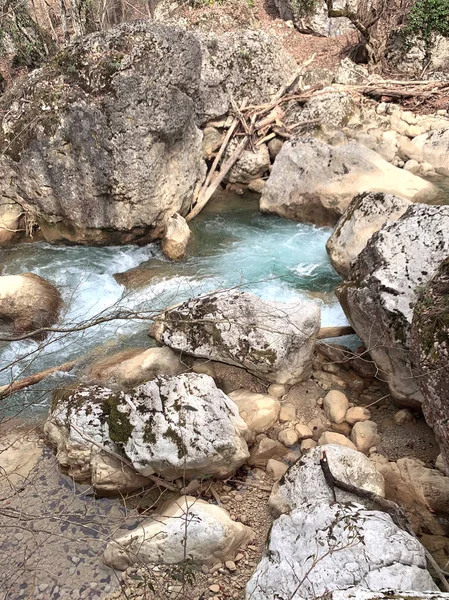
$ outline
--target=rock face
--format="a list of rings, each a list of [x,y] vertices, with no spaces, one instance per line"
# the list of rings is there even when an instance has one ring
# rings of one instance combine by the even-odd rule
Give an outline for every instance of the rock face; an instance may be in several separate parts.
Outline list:
[[[171,215],[188,211],[196,187],[205,175],[205,164],[202,158],[202,135],[199,126],[209,118],[225,114],[230,106],[230,93],[237,101],[246,96],[257,102],[268,100],[290,76],[296,67],[294,59],[280,49],[279,45],[266,34],[241,32],[201,39],[193,33],[147,21],[134,21],[76,40],[44,67],[31,75],[1,99],[0,113],[5,114],[0,131],[0,196],[17,203],[39,226],[47,241],[65,241],[90,244],[145,242],[161,236]]]
[[[83,379],[87,379],[89,382],[102,383],[108,386],[117,386],[121,388],[128,388],[149,380],[159,375],[177,375],[187,370],[187,366],[181,362],[177,355],[169,348],[153,348],[147,349],[139,348],[137,349],[127,349],[97,360],[86,369],[83,374]]]
[[[333,37],[349,32],[352,28],[350,21],[345,18],[329,18],[326,0],[320,0],[313,2],[306,0],[275,0],[275,4],[279,12],[280,17],[286,21],[291,20],[299,31],[303,32],[316,34],[320,36]],[[357,6],[357,0],[335,0],[333,4],[335,9],[343,9],[348,5],[354,11]]]
[[[51,326],[57,321],[62,303],[62,298],[56,287],[40,277],[32,273],[25,273],[20,275],[10,275],[0,276],[0,331],[4,334],[13,336],[32,332],[42,328]],[[36,338],[41,339],[45,337],[45,333],[36,334]]]
[[[337,288],[336,293],[351,324],[369,349],[371,356],[388,380],[391,396],[399,405],[414,407],[421,404],[423,399],[418,379],[414,377],[410,341],[410,331],[413,315],[413,311],[419,292],[435,273],[439,265],[449,254],[449,207],[438,206],[415,205],[410,207],[398,221],[386,225],[369,240],[365,248],[353,263],[350,279]]]
[[[433,429],[441,449],[445,471],[449,476],[449,429],[448,425],[449,411],[449,258],[442,262],[434,276],[420,295],[414,311],[412,324],[411,345],[417,370],[421,376],[419,380],[424,399],[423,410],[427,422]]]
[[[163,235],[162,242],[162,250],[165,255],[172,260],[180,260],[185,254],[191,233],[188,225],[185,219],[177,213],[176,213],[168,219],[166,229]]]
[[[282,514],[275,522],[270,532],[267,550],[246,588],[246,599],[269,600],[288,600],[295,597],[308,599],[325,597],[334,590],[356,591],[362,587],[375,592],[383,589],[427,591],[437,589],[426,567],[425,551],[418,540],[396,526],[388,514],[366,509],[355,496],[337,497],[336,503],[319,464],[321,449],[312,449],[291,468],[274,488],[270,501],[277,509],[289,514]],[[335,477],[383,494],[383,480],[367,458],[355,451],[328,445],[327,449],[330,468]],[[335,490],[338,495],[343,494],[342,490]]]
[[[243,367],[252,373],[271,382],[286,384],[293,384],[309,376],[311,372],[311,359],[316,336],[320,323],[320,308],[315,304],[303,301],[296,304],[287,304],[264,301],[249,293],[237,291],[226,291],[221,293],[211,294],[190,300],[166,313],[164,317],[155,321],[150,333],[160,342],[176,350],[192,355]]]
[[[145,521],[138,527],[117,538],[107,545],[104,555],[104,562],[111,567],[122,570],[135,563],[175,564],[183,561],[186,555],[197,563],[209,564],[232,559],[239,548],[252,540],[254,533],[249,527],[232,520],[224,509],[191,496],[184,496],[163,506],[150,520]]]
[[[260,202],[260,211],[278,214],[295,220],[309,222],[319,225],[334,225],[356,195],[368,191],[397,194],[406,199],[418,202],[426,201],[436,197],[440,193],[435,186],[408,172],[394,167],[375,152],[354,142],[338,147],[330,146],[313,138],[305,137],[285,143],[275,161],[269,178],[264,188]]]
[[[91,472],[92,453],[97,451],[98,447],[123,455],[130,466],[141,475],[146,476],[156,473],[170,480],[184,476],[189,479],[204,476],[226,477],[233,473],[249,456],[245,438],[247,434],[247,426],[239,416],[237,407],[222,391],[217,389],[210,376],[190,373],[171,377],[158,377],[134,389],[131,393],[115,392],[107,388],[98,386],[81,386],[74,390],[56,392],[50,416],[46,424],[46,433],[50,441],[57,449],[57,458],[75,479],[89,479]]]
[[[433,131],[417,136],[408,144],[401,146],[407,157],[415,160],[419,162],[425,162],[431,165],[438,174],[445,176],[449,176],[449,129],[440,129],[442,130]]]
[[[308,503],[311,499],[318,504],[333,501],[332,492],[326,484],[320,463],[323,447],[318,447],[312,449],[288,470],[281,484],[274,486],[269,500],[270,506],[279,513],[287,513],[296,508]],[[354,449],[330,444],[325,447],[328,462],[332,473],[336,479],[352,484],[384,497],[384,483],[383,478],[365,456]],[[336,488],[337,500],[341,502],[354,501],[360,502],[360,498]]]
[[[333,266],[339,274],[345,277],[349,276],[351,262],[359,255],[372,235],[380,229],[388,222],[396,221],[407,209],[410,205],[410,201],[385,193],[366,192],[355,197],[339,220],[326,244],[326,248]]]

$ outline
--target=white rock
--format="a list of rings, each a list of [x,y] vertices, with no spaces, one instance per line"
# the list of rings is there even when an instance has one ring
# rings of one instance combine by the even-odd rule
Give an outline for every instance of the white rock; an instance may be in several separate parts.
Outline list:
[[[346,447],[351,449],[356,450],[356,447],[345,435],[338,433],[330,431],[326,431],[319,437],[318,444],[321,446],[329,444],[333,444]]]
[[[412,160],[409,160],[405,163],[403,168],[408,171],[412,173],[418,173],[420,169],[420,167],[419,163],[415,160],[411,159]]]
[[[279,399],[283,397],[287,392],[288,391],[288,387],[281,384],[271,384],[267,390],[269,395],[275,398]]]
[[[162,240],[162,250],[165,255],[172,260],[180,260],[185,254],[191,233],[188,225],[185,219],[179,213],[175,213],[167,220],[166,228]]]
[[[449,142],[449,120],[445,129],[441,129],[425,133],[414,138],[410,144],[401,143],[402,152],[407,155],[412,159],[416,159],[419,162],[425,162],[430,164],[438,174],[445,176],[449,176],[449,155],[447,150]]]
[[[317,446],[317,442],[312,439],[306,439],[301,442],[300,449],[302,453],[305,453],[314,448]]]
[[[410,333],[414,307],[419,291],[434,275],[439,265],[449,254],[449,206],[431,206],[419,204],[410,206],[398,221],[386,225],[369,240],[365,248],[352,264],[350,278],[336,289],[337,296],[352,326],[368,348],[383,377],[387,378],[391,395],[406,408],[421,404],[423,397],[416,378],[410,376],[413,371],[410,356]]]
[[[343,277],[348,277],[351,263],[362,251],[373,234],[380,230],[386,223],[395,221],[401,217],[410,205],[410,201],[393,195],[376,192],[366,192],[355,197],[339,220],[326,244],[326,248],[333,266]]]
[[[111,567],[122,570],[135,563],[175,564],[183,561],[186,555],[197,563],[210,564],[231,559],[240,547],[250,542],[255,535],[249,527],[231,520],[228,513],[222,508],[190,496],[185,496],[162,507],[160,512],[134,529],[118,537],[107,545],[104,555],[104,562]]]
[[[353,425],[358,422],[362,422],[370,419],[371,415],[370,411],[368,409],[361,407],[353,407],[348,409],[345,417],[345,421],[351,425]]]
[[[277,481],[281,479],[288,469],[288,466],[284,463],[281,462],[274,459],[269,459],[267,463],[266,470],[268,475],[275,481]]]
[[[318,447],[312,449],[288,470],[281,485],[276,484],[273,488],[269,501],[271,507],[279,513],[287,513],[294,509],[313,502],[314,504],[329,503],[333,501],[333,495],[326,483],[320,463],[323,447]],[[384,496],[384,481],[382,476],[371,463],[369,459],[359,452],[350,448],[334,445],[327,445],[325,449],[328,463],[332,473],[336,479]],[[359,502],[362,500],[357,496],[335,488],[338,502],[355,501]]]
[[[311,502],[277,519],[270,532],[267,554],[261,561],[246,587],[246,600],[272,600],[298,598],[309,599],[327,597],[330,591],[359,585],[371,590],[425,591],[437,589],[427,568],[425,552],[418,540],[395,525],[389,515],[383,512],[366,510],[362,505],[354,503],[349,505],[319,503],[311,496]]]
[[[328,596],[328,600],[386,600],[391,599],[391,590],[386,590],[385,592],[379,591],[374,592],[363,587],[356,586],[358,587],[351,587],[345,590],[331,592]],[[445,593],[432,591],[424,592],[398,591],[394,591],[395,600],[449,600],[449,593]]]
[[[92,454],[102,446],[117,453],[123,452],[136,471],[146,477],[156,472],[165,478],[174,479],[184,476],[189,479],[211,475],[218,477],[227,477],[246,461],[249,455],[245,439],[248,434],[247,426],[238,413],[236,404],[216,387],[212,377],[189,373],[171,377],[158,377],[134,389],[132,393],[116,392],[101,386],[80,386],[77,390],[58,391],[50,416],[45,426],[47,435],[56,447],[58,460],[68,468],[69,474],[78,479],[90,479],[92,468]]]
[[[281,405],[281,407],[279,415],[279,421],[282,423],[293,421],[296,419],[296,407],[292,404],[286,403]]]
[[[336,390],[330,390],[323,400],[323,406],[326,416],[334,423],[341,424],[345,419],[346,413],[348,409],[349,405],[349,401],[345,394]]]
[[[235,402],[238,407],[240,416],[245,422],[252,433],[256,434],[265,432],[275,424],[280,410],[280,405],[279,401],[269,395],[253,393],[248,390],[240,389],[229,394],[229,397]]]
[[[288,451],[286,447],[277,440],[273,440],[265,436],[260,439],[257,442],[251,450],[249,464],[259,467],[265,467],[269,459],[274,458],[281,458],[286,455]]]
[[[310,375],[312,356],[316,335],[320,325],[320,309],[317,304],[305,301],[289,304],[264,301],[249,293],[238,291],[226,291],[218,293],[213,293],[190,300],[165,313],[164,317],[157,318],[150,333],[159,341],[172,348],[192,355],[243,367],[252,373],[274,383],[291,384],[301,381]]]
[[[379,444],[380,440],[380,436],[378,434],[378,429],[377,424],[372,421],[367,420],[365,421],[355,423],[351,433],[351,439],[357,449],[361,452],[367,453],[370,448]]]

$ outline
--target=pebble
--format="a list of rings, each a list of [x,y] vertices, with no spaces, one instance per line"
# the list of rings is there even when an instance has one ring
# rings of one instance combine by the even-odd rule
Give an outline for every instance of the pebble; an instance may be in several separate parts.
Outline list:
[[[213,593],[218,593],[220,590],[220,586],[216,584],[209,586],[209,590]]]
[[[234,561],[226,561],[225,564],[226,568],[231,572],[236,571],[237,568]]]
[[[212,574],[219,570],[223,566],[222,563],[218,563],[214,565],[210,568],[210,573]]]

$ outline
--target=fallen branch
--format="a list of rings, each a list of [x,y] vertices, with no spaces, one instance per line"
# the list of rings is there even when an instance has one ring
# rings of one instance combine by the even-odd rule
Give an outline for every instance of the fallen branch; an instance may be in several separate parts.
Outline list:
[[[324,327],[319,330],[317,335],[317,339],[333,338],[342,336],[355,334],[354,329],[350,326],[339,326],[335,327]]]
[[[0,387],[0,399],[10,396],[14,393],[36,384],[55,372],[67,372],[71,371],[78,361],[70,361],[55,367],[50,368],[40,372]]]

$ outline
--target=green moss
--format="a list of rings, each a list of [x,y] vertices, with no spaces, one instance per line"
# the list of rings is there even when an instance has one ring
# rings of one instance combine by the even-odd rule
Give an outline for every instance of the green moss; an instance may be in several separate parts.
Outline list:
[[[179,434],[172,426],[168,426],[167,430],[163,435],[177,446],[178,450],[178,458],[180,459],[184,458],[187,454],[187,449],[183,441],[181,436]]]
[[[277,355],[273,349],[267,348],[262,350],[255,349],[251,350],[251,358],[258,362],[263,362],[272,366],[276,363]]]
[[[133,431],[133,426],[130,422],[127,414],[122,412],[118,408],[121,402],[120,395],[111,395],[106,401],[103,409],[106,416],[109,429],[109,434],[112,441],[122,446],[126,445]]]

